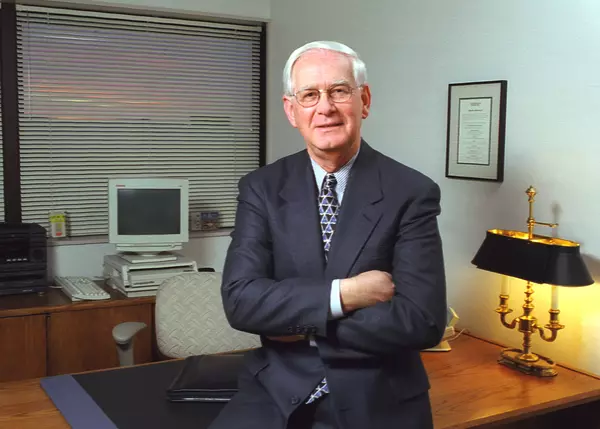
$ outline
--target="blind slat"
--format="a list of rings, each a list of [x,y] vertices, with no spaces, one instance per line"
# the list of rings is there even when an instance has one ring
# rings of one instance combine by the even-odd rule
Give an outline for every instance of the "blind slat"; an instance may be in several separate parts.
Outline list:
[[[221,23],[210,21],[192,21],[176,19],[158,18],[151,17],[119,14],[108,14],[100,12],[84,11],[64,9],[49,9],[49,8],[18,4],[16,7],[19,15],[30,14],[30,21],[39,20],[43,22],[47,22],[49,13],[53,16],[55,21],[63,20],[67,21],[72,20],[73,25],[84,25],[99,22],[103,24],[100,28],[105,28],[110,26],[110,24],[117,24],[124,21],[129,29],[136,22],[140,22],[142,26],[148,22],[152,22],[156,24],[170,25],[177,29],[189,27],[202,27],[209,31],[208,29],[220,29],[224,31],[237,32],[260,32],[262,28],[258,26],[240,25],[235,25],[227,23]]]

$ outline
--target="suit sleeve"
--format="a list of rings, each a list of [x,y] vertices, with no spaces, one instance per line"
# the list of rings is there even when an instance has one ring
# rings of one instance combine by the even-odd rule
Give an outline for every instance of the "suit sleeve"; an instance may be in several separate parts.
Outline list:
[[[273,336],[296,334],[316,334],[325,335],[328,320],[331,283],[321,278],[288,278],[278,281],[274,280],[273,261],[273,250],[265,201],[254,183],[246,176],[240,182],[235,228],[225,261],[221,291],[225,313],[231,326],[235,329],[260,335]]]
[[[441,340],[446,325],[446,289],[442,245],[437,223],[437,217],[440,212],[440,189],[435,183],[415,199],[402,218],[394,247],[392,277],[397,291],[391,301],[358,310],[339,320],[330,322],[330,328],[335,340],[342,349],[351,349],[357,352],[376,355],[394,354],[406,348],[420,350],[434,346]]]

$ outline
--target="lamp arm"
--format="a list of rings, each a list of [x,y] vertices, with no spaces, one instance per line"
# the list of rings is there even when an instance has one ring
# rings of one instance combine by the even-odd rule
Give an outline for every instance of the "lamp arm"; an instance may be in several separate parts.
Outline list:
[[[501,321],[502,325],[510,329],[514,329],[516,326],[518,318],[514,318],[509,324],[506,320],[506,315],[509,313],[502,312],[501,314],[500,312]]]
[[[502,294],[499,296],[500,300],[500,304],[495,310],[499,315],[500,313],[501,322],[504,326],[510,329],[514,329],[517,322],[517,318],[513,319],[513,321],[509,323],[506,320],[506,316],[514,310],[509,308],[507,303],[509,296],[505,294]]]
[[[558,331],[557,329],[550,329],[550,336],[547,336],[546,333],[545,328],[540,326],[535,327],[538,331],[542,339],[547,342],[551,342],[555,341],[557,337]]]
[[[564,328],[566,326],[559,323],[559,317],[560,311],[556,309],[549,310],[550,318],[550,322],[543,327],[537,325],[536,328],[539,332],[540,336],[544,341],[551,342],[555,341],[558,335],[558,331]],[[547,336],[545,329],[548,329],[550,332],[550,336]]]

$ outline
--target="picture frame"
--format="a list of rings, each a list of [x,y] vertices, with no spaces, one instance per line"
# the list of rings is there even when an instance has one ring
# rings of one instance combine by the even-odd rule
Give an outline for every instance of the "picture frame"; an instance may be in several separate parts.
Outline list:
[[[488,81],[457,83],[450,83],[448,89],[448,108],[446,158],[446,177],[460,179],[502,182],[504,178],[505,139],[507,80]]]

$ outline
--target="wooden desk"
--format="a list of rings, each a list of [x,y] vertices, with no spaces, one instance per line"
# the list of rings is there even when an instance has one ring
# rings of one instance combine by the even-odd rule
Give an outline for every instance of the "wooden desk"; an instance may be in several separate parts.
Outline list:
[[[453,350],[447,353],[431,352],[423,354],[424,362],[427,369],[432,387],[430,392],[436,428],[496,427],[533,429],[538,427],[546,429],[567,427],[571,429],[586,427],[598,428],[596,421],[593,426],[564,425],[564,419],[571,421],[576,418],[571,411],[574,407],[581,406],[581,413],[590,413],[589,409],[600,408],[600,379],[565,368],[560,367],[558,376],[550,378],[539,378],[525,375],[496,363],[500,351],[502,347],[464,334],[451,344]],[[543,417],[546,412],[551,414]]]
[[[589,407],[578,411],[592,415],[591,407],[597,407],[600,402],[600,380],[561,367],[559,376],[549,379],[540,379],[518,373],[495,363],[501,347],[464,335],[452,343],[453,349],[450,353],[423,353],[424,361],[429,374],[432,387],[430,391],[436,429],[453,429],[474,427],[533,428],[565,428],[595,427],[596,421],[590,426],[579,426],[574,423],[577,416],[559,414],[582,407]],[[17,427],[21,429],[65,429],[69,427],[40,386],[38,379],[0,384],[0,427]],[[565,419],[569,419],[569,425],[565,426]]]
[[[149,328],[136,335],[135,358],[139,363],[152,361],[154,356],[154,307],[155,297],[128,298],[119,292],[108,287],[103,287],[111,296],[109,300],[72,302],[60,289],[51,289],[45,294],[27,294],[0,296],[0,381],[9,381],[114,367],[118,365],[118,358],[115,345],[112,338],[112,328],[123,321],[138,321],[146,323]]]

